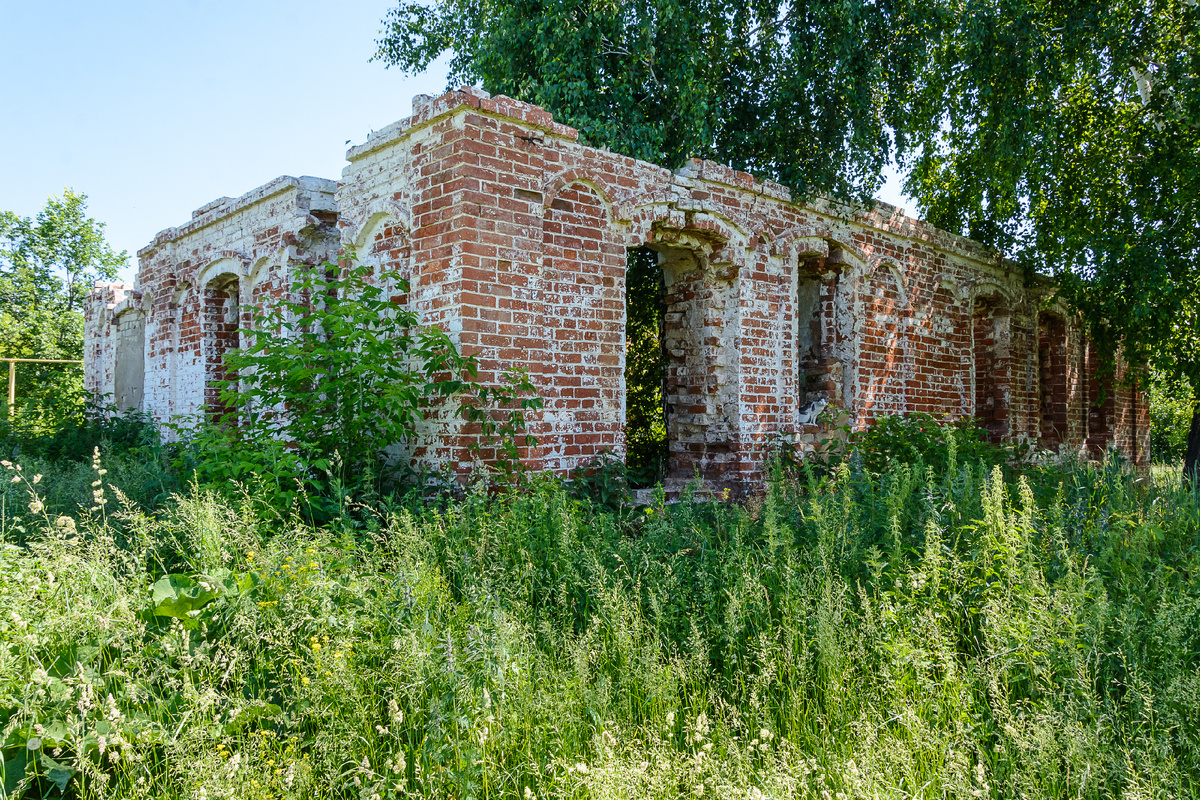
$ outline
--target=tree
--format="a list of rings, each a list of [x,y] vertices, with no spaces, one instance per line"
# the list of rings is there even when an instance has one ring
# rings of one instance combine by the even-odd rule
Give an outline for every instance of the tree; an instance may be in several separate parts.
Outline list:
[[[50,198],[35,218],[21,217],[10,211],[0,212],[0,357],[23,358],[81,359],[83,351],[83,300],[95,281],[116,279],[118,269],[127,263],[127,253],[114,251],[104,240],[104,224],[86,215],[86,196],[66,188],[61,198]],[[79,370],[32,366],[19,372],[20,395],[38,403],[47,402],[51,394],[79,399],[82,386]]]
[[[908,104],[909,87],[926,60],[925,2],[906,0],[790,3],[777,0],[633,0],[629,3],[600,0],[439,0],[431,5],[406,1],[388,14],[375,58],[410,72],[424,69],[444,51],[452,51],[450,84],[482,82],[483,88],[547,107],[558,119],[579,129],[584,142],[668,166],[677,166],[691,156],[710,158],[784,182],[802,195],[820,192],[845,197],[869,197],[879,186],[892,143],[889,131]]]
[[[909,190],[932,223],[987,243],[1032,269],[1059,277],[1059,294],[1080,313],[1090,334],[1110,358],[1119,351],[1132,366],[1153,366],[1174,383],[1191,387],[1192,418],[1184,474],[1194,474],[1200,452],[1200,290],[1200,8],[1194,0],[1021,0],[943,0],[929,68],[921,73],[904,126],[908,133]]]

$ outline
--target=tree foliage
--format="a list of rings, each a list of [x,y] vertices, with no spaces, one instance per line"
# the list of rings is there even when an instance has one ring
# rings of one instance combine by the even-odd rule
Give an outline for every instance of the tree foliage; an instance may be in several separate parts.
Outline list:
[[[115,280],[119,268],[126,265],[129,256],[124,252],[115,252],[104,239],[104,224],[86,215],[86,196],[66,188],[61,198],[51,198],[35,218],[21,217],[10,211],[0,212],[0,355],[5,357],[52,358],[82,358],[82,300],[96,280]]]
[[[925,4],[909,0],[792,3],[775,0],[637,0],[617,3],[598,0],[440,0],[432,4],[403,2],[388,14],[376,58],[407,71],[422,70],[443,52],[451,51],[450,84],[481,83],[489,92],[509,95],[549,108],[559,120],[578,128],[585,142],[672,167],[696,155],[780,180],[802,194],[820,192],[865,198],[877,189],[892,143],[888,129],[901,119],[916,72],[925,59]]]
[[[1111,358],[1119,349],[1132,366],[1152,365],[1174,385],[1200,387],[1200,123],[1200,8],[1194,0],[1022,0],[956,0],[939,4],[943,14],[928,70],[923,71],[908,118],[910,176],[907,187],[933,224],[979,239],[1033,269],[1059,277],[1059,295],[1081,314],[1091,336]],[[1200,415],[1193,415],[1193,436],[1200,445]]]
[[[11,211],[0,212],[0,358],[82,359],[83,349],[83,299],[97,280],[114,280],[118,269],[127,263],[127,253],[114,251],[104,238],[104,223],[87,216],[87,195],[66,189],[61,197],[52,197],[35,217],[22,217]],[[18,401],[24,405],[35,407],[40,415],[52,407],[77,405],[81,397],[82,384],[79,370],[59,365],[21,365],[18,371]]]

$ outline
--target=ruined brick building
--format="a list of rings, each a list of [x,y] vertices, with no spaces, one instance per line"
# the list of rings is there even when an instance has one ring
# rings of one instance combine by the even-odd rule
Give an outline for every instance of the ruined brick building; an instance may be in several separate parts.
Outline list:
[[[86,388],[162,420],[194,413],[224,374],[222,360],[262,297],[287,291],[293,271],[336,258],[340,249],[352,248],[385,277],[406,277],[411,290],[395,297],[483,358],[485,380],[512,363],[527,366],[545,404],[529,425],[539,444],[527,454],[530,466],[564,472],[606,451],[624,452],[625,274],[630,249],[646,246],[657,252],[665,284],[666,404],[671,476],[678,479],[699,473],[716,486],[749,484],[762,478],[764,459],[776,434],[812,444],[821,430],[802,421],[805,404],[824,398],[858,428],[882,415],[916,412],[976,417],[994,441],[1026,441],[1060,452],[1096,456],[1112,446],[1141,463],[1148,458],[1148,418],[1144,396],[1116,382],[1100,390],[1093,351],[1041,279],[1029,280],[979,245],[879,205],[869,211],[827,202],[793,203],[787,188],[711,162],[694,161],[675,171],[579,144],[577,133],[540,108],[468,88],[436,98],[416,97],[412,116],[384,128],[349,150],[341,181],[282,177],[236,199],[220,198],[195,211],[190,222],[161,232],[141,252],[136,284],[98,284],[87,309]],[[448,424],[415,455],[467,468],[467,431]]]

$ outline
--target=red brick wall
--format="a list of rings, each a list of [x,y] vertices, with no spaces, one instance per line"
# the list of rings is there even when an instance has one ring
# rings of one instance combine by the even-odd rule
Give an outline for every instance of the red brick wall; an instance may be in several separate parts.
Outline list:
[[[924,412],[958,418],[979,417],[995,440],[1037,442],[1064,452],[1095,451],[1105,439],[1087,406],[1096,395],[1089,353],[1069,316],[1040,317],[1049,290],[973,242],[929,226],[884,203],[868,209],[821,200],[795,201],[785,187],[709,162],[693,161],[674,172],[579,143],[577,133],[534,106],[467,88],[438,98],[417,97],[412,117],[382,129],[346,154],[349,162],[337,187],[312,179],[281,179],[236,200],[222,199],[201,209],[190,224],[162,233],[142,255],[139,286],[149,293],[145,406],[160,419],[194,409],[202,399],[203,337],[217,335],[219,324],[201,314],[205,282],[221,258],[232,263],[243,305],[286,290],[288,272],[329,256],[325,232],[336,218],[342,243],[376,266],[382,282],[408,276],[411,289],[392,296],[483,360],[482,381],[495,381],[514,365],[527,369],[546,405],[528,424],[540,443],[523,454],[531,467],[566,472],[607,451],[624,453],[625,272],[628,249],[645,245],[659,252],[666,279],[667,397],[671,479],[678,483],[699,471],[716,488],[750,486],[761,479],[770,442],[779,436],[812,448],[825,431],[799,421],[804,404],[825,398],[847,423],[862,429],[883,414]],[[401,456],[470,470],[476,433],[447,413],[432,418]],[[1131,454],[1145,438],[1145,402],[1118,389],[1107,428],[1118,447]]]

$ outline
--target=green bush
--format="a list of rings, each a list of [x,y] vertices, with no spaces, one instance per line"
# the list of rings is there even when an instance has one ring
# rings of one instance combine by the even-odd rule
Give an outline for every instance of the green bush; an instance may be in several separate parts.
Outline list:
[[[1154,374],[1149,385],[1149,407],[1151,442],[1151,456],[1154,461],[1172,463],[1182,461],[1186,450],[1186,443],[1192,420],[1194,406],[1192,388],[1186,380],[1171,380],[1160,374]]]
[[[521,447],[537,443],[525,433],[525,414],[542,406],[524,372],[518,368],[505,372],[498,384],[480,382],[477,357],[462,354],[446,334],[434,326],[419,327],[417,313],[396,306],[371,267],[356,263],[351,255],[344,267],[329,263],[297,273],[289,294],[254,310],[254,322],[244,333],[250,344],[226,356],[226,367],[234,377],[221,383],[221,407],[206,409],[176,431],[182,442],[174,462],[176,468],[226,493],[251,484],[261,501],[278,512],[300,507],[315,518],[325,518],[339,506],[341,493],[370,494],[407,473],[407,459],[389,464],[386,448],[415,438],[418,425],[428,416],[438,417],[442,401],[455,404],[448,411],[479,430],[481,443],[495,447],[493,462],[509,481],[521,471]]]

